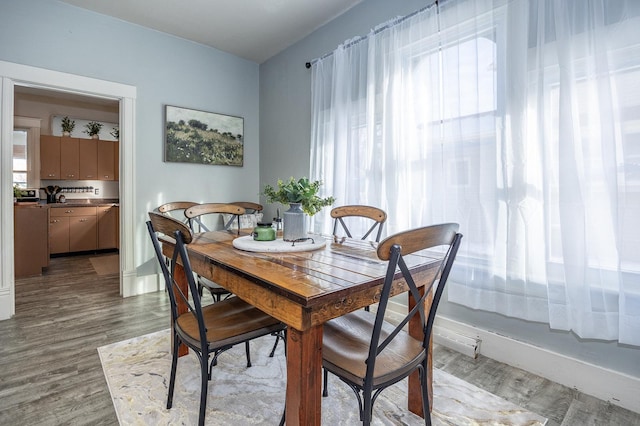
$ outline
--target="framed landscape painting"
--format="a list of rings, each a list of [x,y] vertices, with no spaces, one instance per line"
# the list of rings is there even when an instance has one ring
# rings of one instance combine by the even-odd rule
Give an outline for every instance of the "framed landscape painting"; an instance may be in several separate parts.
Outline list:
[[[164,162],[180,162],[215,165],[243,166],[243,152],[244,142],[243,138],[244,126],[244,118],[227,115],[166,105],[165,114],[165,147]]]

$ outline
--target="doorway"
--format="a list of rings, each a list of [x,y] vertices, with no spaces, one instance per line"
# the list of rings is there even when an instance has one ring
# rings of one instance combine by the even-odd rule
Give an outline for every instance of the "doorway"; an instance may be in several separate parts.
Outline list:
[[[0,61],[0,131],[2,155],[1,169],[0,204],[3,213],[0,219],[0,243],[4,247],[0,261],[0,320],[11,318],[15,313],[15,288],[13,243],[14,235],[13,229],[12,148],[14,121],[15,86],[23,86],[38,89],[63,92],[68,94],[115,100],[119,103],[120,143],[120,178],[119,189],[121,207],[120,212],[120,295],[125,297],[136,293],[136,274],[133,256],[133,218],[134,210],[133,177],[134,129],[134,116],[136,89],[132,86],[17,64]]]

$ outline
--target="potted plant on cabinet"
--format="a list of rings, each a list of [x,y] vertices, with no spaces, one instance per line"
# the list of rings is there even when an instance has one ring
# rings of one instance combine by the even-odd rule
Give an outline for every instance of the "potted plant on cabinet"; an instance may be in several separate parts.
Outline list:
[[[111,132],[110,133],[111,136],[115,138],[113,139],[119,140],[119,128],[117,127],[113,127]]]
[[[75,122],[74,120],[70,120],[68,116],[66,116],[62,118],[61,123],[62,132],[63,136],[70,136],[71,132],[73,132],[73,131],[75,127]]]
[[[91,121],[85,125],[86,130],[83,132],[88,134],[91,138],[96,139],[100,138],[99,137],[99,133],[103,125],[104,124],[95,121]]]
[[[319,189],[322,184],[322,181],[311,181],[305,177],[298,179],[292,177],[286,182],[279,179],[277,183],[277,189],[270,185],[265,186],[263,193],[269,203],[277,202],[283,204],[289,204],[290,208],[284,212],[283,231],[283,239],[286,241],[294,241],[306,238],[306,221],[305,214],[312,216],[318,212],[324,207],[332,204],[336,200],[331,196],[323,198],[318,195]]]

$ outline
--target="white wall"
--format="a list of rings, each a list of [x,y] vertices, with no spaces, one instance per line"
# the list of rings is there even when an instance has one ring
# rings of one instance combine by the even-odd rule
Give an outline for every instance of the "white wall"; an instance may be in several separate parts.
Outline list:
[[[275,183],[276,179],[309,174],[310,150],[311,71],[305,68],[304,63],[332,51],[342,42],[359,35],[365,35],[375,26],[397,16],[403,16],[426,6],[430,2],[418,1],[393,2],[386,0],[366,0],[361,3],[280,54],[260,65],[260,146],[261,164],[269,165],[261,168],[260,179],[262,185]],[[621,345],[614,342],[593,341],[578,339],[574,334],[551,330],[547,324],[528,322],[486,312],[473,310],[443,300],[439,309],[440,316],[448,318],[550,351],[626,374],[640,379],[640,348]],[[264,209],[266,217],[270,217],[275,206]]]

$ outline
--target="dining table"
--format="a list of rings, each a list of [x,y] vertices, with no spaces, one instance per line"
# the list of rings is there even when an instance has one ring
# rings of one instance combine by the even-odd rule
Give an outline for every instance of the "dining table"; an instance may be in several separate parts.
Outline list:
[[[193,272],[217,283],[245,301],[286,324],[286,362],[287,370],[285,403],[286,425],[321,425],[323,324],[330,320],[377,303],[380,297],[388,263],[379,259],[376,253],[377,243],[346,238],[337,239],[331,236],[309,235],[314,239],[305,243],[317,245],[304,250],[288,252],[268,251],[248,251],[236,248],[233,243],[236,238],[250,238],[250,229],[239,233],[224,231],[197,233],[187,249]],[[425,291],[425,284],[431,283],[441,263],[441,256],[431,253],[415,253],[404,258],[421,292]],[[408,379],[407,404],[409,411],[423,417],[418,373],[414,372]],[[407,292],[408,288],[398,269],[392,287],[392,297]],[[415,316],[408,325],[408,332],[418,338],[421,334],[420,316]],[[171,238],[163,238],[163,253],[171,257],[175,243]],[[189,288],[181,266],[177,265],[176,277],[185,292]],[[430,351],[429,358],[428,386],[431,402],[432,388],[431,375],[432,363]],[[413,306],[413,297],[404,303],[410,310]],[[427,295],[425,310],[429,308],[431,300]]]

